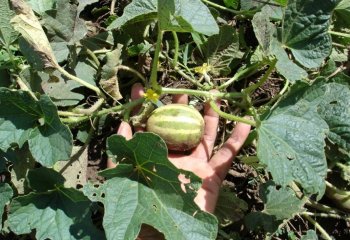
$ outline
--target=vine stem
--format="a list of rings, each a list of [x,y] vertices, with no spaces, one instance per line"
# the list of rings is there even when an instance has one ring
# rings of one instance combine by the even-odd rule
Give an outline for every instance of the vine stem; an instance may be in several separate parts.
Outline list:
[[[163,33],[163,32],[158,26],[158,30],[156,46],[153,60],[152,64],[152,68],[151,72],[150,81],[151,86],[155,91],[159,92],[160,90],[160,86],[158,85],[157,76],[158,65],[160,50],[161,52],[161,48]]]
[[[219,116],[220,116],[226,119],[234,121],[240,122],[251,125],[252,126],[256,127],[256,122],[248,119],[232,115],[224,112],[219,109],[219,108],[213,100],[212,99],[209,103],[213,110],[219,114]]]
[[[345,217],[338,214],[332,213],[316,213],[306,212],[301,213],[309,216],[318,217],[327,218],[331,218],[340,219],[347,221],[349,221],[350,219],[350,218]]]
[[[328,33],[332,34],[332,35],[348,38],[350,38],[350,34],[339,32],[329,30]]]
[[[332,239],[323,227],[316,221],[307,214],[302,213],[301,216],[302,216],[307,220],[314,225],[316,229],[320,232],[323,238],[327,240],[332,240]]]
[[[177,65],[178,60],[179,44],[179,39],[178,41],[177,33],[174,31],[172,31],[172,36],[173,34],[175,48],[174,51],[175,51],[174,56],[173,63],[173,67],[176,67]]]
[[[147,81],[143,75],[136,70],[127,66],[123,65],[120,65],[116,68],[119,69],[123,70],[128,71],[134,74],[143,81],[143,82],[146,86]]]
[[[79,117],[65,118],[61,119],[62,122],[66,124],[72,124],[72,125],[81,123],[87,121],[91,118],[98,117],[111,113],[114,113],[122,111],[127,111],[143,103],[146,100],[143,98],[141,98],[130,102],[123,105],[119,105],[111,108],[105,109],[103,109],[97,112],[95,112],[88,116]]]
[[[175,71],[187,80],[198,87],[199,88],[203,89],[204,87],[203,85],[196,80],[187,75],[187,74],[180,69],[181,68],[176,67],[175,70]]]
[[[231,93],[213,92],[198,90],[189,89],[173,88],[169,88],[163,87],[162,90],[162,94],[187,94],[200,97],[205,97],[209,99],[225,99],[242,98],[244,95],[241,93],[237,92]]]
[[[224,6],[222,6],[220,5],[207,0],[203,0],[201,1],[207,4],[222,10],[230,12],[236,14],[238,14],[242,13],[239,11],[235,11],[237,10],[230,9]]]
[[[275,66],[277,62],[277,60],[274,60],[270,65],[268,69],[260,80],[256,83],[252,85],[251,85],[243,91],[249,95],[254,91],[263,85],[268,79],[272,72],[275,68]]]
[[[57,70],[65,76],[72,80],[73,80],[90,89],[94,91],[99,96],[103,98],[105,98],[103,93],[102,92],[98,87],[94,86],[91,84],[73,75],[68,72],[63,68],[57,64],[56,67]]]
[[[20,88],[21,89],[28,92],[34,100],[38,101],[38,98],[36,96],[28,87],[18,75],[15,76],[16,80],[16,81]]]
[[[217,88],[220,90],[226,89],[228,87],[233,83],[240,80],[245,77],[247,77],[257,72],[257,71],[260,67],[263,64],[259,63],[255,63],[240,71],[236,72],[236,74],[230,79],[220,86]]]
[[[84,114],[71,112],[65,111],[58,111],[58,115],[60,116],[64,116],[67,117],[71,116],[78,117],[76,116],[80,117],[78,116],[84,116]]]

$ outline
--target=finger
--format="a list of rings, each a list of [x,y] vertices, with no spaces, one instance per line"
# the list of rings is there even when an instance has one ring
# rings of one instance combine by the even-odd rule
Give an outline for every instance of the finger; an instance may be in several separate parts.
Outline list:
[[[184,94],[175,94],[177,95],[173,95],[172,100],[173,103],[186,104],[187,106],[188,102],[188,95]]]
[[[134,100],[138,99],[142,97],[143,97],[144,93],[144,88],[142,84],[140,83],[136,83],[132,86],[131,93],[131,99]],[[138,113],[140,109],[140,106],[138,106],[134,108],[132,112],[132,115],[134,115]],[[143,130],[143,128],[141,127],[135,127],[135,131],[138,132],[142,132]]]
[[[249,134],[251,127],[250,125],[242,123],[238,123],[229,138],[224,144],[221,148],[210,160],[209,164],[219,177],[223,181],[231,165],[233,159],[236,155],[244,143]]]
[[[117,134],[125,137],[127,139],[125,140],[130,140],[132,137],[132,129],[130,125],[126,122],[122,121],[118,129]],[[117,165],[110,159],[108,159],[107,162],[107,168],[113,168]]]
[[[144,94],[144,89],[141,83],[136,83],[132,86],[131,93],[131,99],[133,100],[141,98]]]
[[[205,104],[204,113],[204,118],[205,126],[203,138],[201,142],[194,151],[193,150],[192,156],[208,161],[210,158],[214,147],[217,134],[217,130],[219,121],[219,116],[210,106],[209,102]],[[220,101],[215,102],[219,108],[220,106]]]

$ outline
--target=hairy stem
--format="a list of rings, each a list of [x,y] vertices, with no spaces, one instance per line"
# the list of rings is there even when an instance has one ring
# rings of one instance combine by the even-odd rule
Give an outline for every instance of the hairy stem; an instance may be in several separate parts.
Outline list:
[[[244,78],[252,75],[256,73],[261,66],[263,64],[259,63],[256,63],[249,66],[244,69],[237,72],[236,73],[233,77],[217,88],[220,90],[226,89],[228,87],[235,82],[240,80]]]
[[[187,74],[177,67],[176,66],[175,71],[187,80],[198,87],[198,88],[203,89],[204,87],[200,82],[193,78],[187,75]]]
[[[240,117],[226,113],[220,110],[219,108],[214,101],[211,100],[210,103],[210,105],[214,111],[218,113],[219,115],[220,116],[226,119],[230,120],[244,123],[248,124],[252,126],[256,126],[257,125],[256,122],[245,118]]]
[[[349,221],[350,219],[349,217],[342,216],[338,214],[332,213],[316,213],[308,212],[304,212],[301,214],[315,217],[329,218],[340,219],[347,221]]]
[[[147,81],[143,75],[136,70],[127,66],[121,65],[116,68],[119,69],[123,70],[128,71],[134,74],[139,78],[140,78],[145,86],[147,83]]]
[[[97,70],[100,65],[100,62],[98,58],[97,57],[94,52],[87,48],[86,49],[87,54],[91,57],[91,58],[96,65]]]
[[[172,62],[174,68],[175,66],[176,68],[178,60],[179,48],[179,41],[177,35],[178,34],[174,31],[172,31],[172,36],[173,34],[175,48],[174,51],[175,51],[174,55],[173,64]]]
[[[20,89],[26,91],[31,95],[34,100],[38,101],[38,98],[36,96],[28,87],[18,75],[15,76],[17,84],[19,85]]]
[[[89,119],[102,116],[107,114],[119,112],[123,111],[127,111],[143,103],[145,99],[143,98],[141,98],[130,102],[123,105],[119,105],[111,108],[105,109],[103,109],[97,112],[95,112],[88,116],[78,117],[65,118],[61,119],[62,122],[66,124],[73,125],[73,126],[89,120]]]
[[[63,68],[61,66],[57,65],[56,68],[59,72],[68,78],[75,81],[84,86],[94,91],[99,96],[105,98],[103,93],[102,92],[98,87],[94,86],[87,82],[73,75],[68,72]]]
[[[314,225],[316,229],[320,232],[322,237],[327,240],[332,240],[332,239],[323,227],[316,221],[308,215],[306,214],[301,214],[304,218]]]
[[[234,10],[220,5],[207,0],[201,0],[205,3],[219,9],[230,12],[235,14],[239,14],[242,12]]]
[[[243,91],[249,95],[264,84],[268,79],[270,75],[275,68],[276,62],[278,61],[274,60],[270,65],[268,69],[260,80],[256,83],[252,85],[251,85]]]
[[[211,92],[207,91],[195,90],[191,89],[171,88],[167,88],[163,87],[162,90],[162,94],[186,94],[194,96],[203,97],[210,99],[233,99],[242,98],[243,96],[243,94],[238,92],[232,93]]]
[[[350,34],[346,33],[338,32],[329,30],[328,33],[329,33],[333,35],[347,38],[350,38]]]
[[[156,46],[154,54],[154,58],[153,58],[151,74],[150,79],[150,84],[153,89],[159,93],[160,87],[157,80],[157,76],[158,66],[159,56],[161,49],[163,32],[159,27],[158,30]]]

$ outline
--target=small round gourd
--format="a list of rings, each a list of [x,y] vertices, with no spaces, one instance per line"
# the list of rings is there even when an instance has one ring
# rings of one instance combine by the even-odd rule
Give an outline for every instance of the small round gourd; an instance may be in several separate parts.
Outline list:
[[[160,136],[166,143],[169,150],[180,151],[186,151],[191,149],[197,146],[200,142],[203,136],[204,132],[204,120],[201,114],[195,109],[187,105],[181,104],[168,104],[160,107],[153,111],[147,121],[146,128],[148,132],[152,132]]]

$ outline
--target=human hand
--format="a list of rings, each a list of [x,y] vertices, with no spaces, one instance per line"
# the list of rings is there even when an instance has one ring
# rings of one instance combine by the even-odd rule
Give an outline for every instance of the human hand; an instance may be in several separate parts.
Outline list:
[[[201,142],[189,155],[169,153],[168,158],[177,168],[192,172],[202,179],[202,186],[198,191],[194,202],[204,211],[213,213],[215,209],[216,203],[218,198],[221,185],[231,165],[232,159],[234,158],[245,141],[250,131],[250,125],[238,123],[229,138],[217,152],[212,156],[213,151],[217,134],[217,129],[219,121],[219,117],[217,113],[210,108],[209,104],[205,104],[204,114],[205,128],[203,138]],[[127,140],[131,139],[133,134],[131,126],[127,122],[122,122],[119,127],[117,134],[124,136]],[[131,94],[131,99],[136,99],[142,97],[144,92],[141,84],[135,84],[132,89]],[[188,104],[188,97],[185,95],[174,95],[173,100],[174,103]],[[108,161],[107,165],[108,169],[116,166],[112,161]],[[188,183],[188,180],[181,176],[180,179],[183,183]],[[142,129],[137,129],[137,131],[142,131]]]

